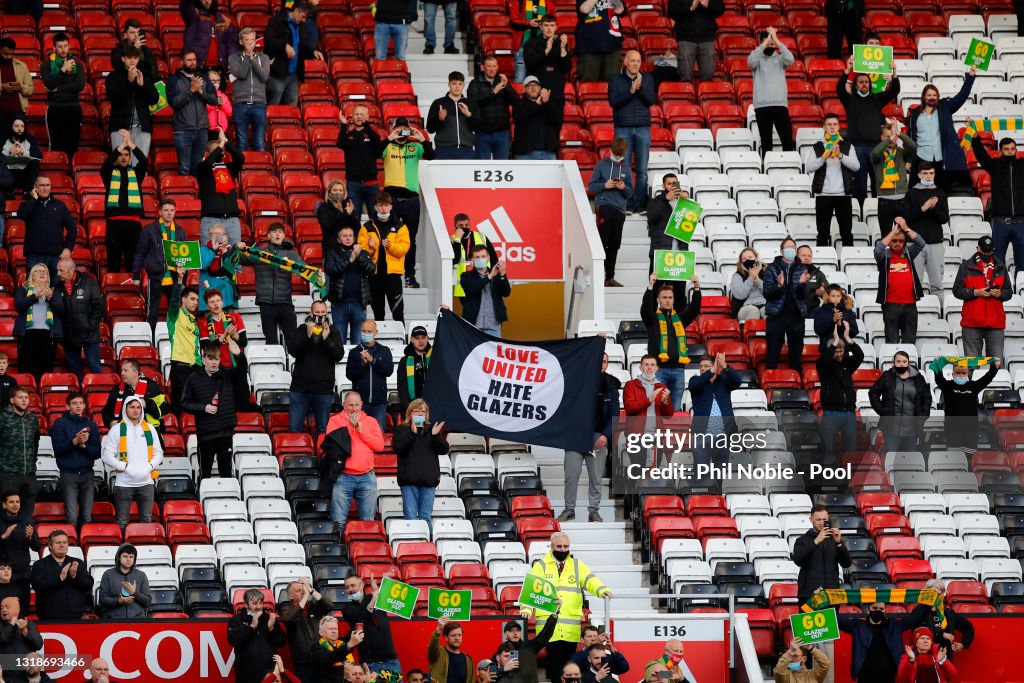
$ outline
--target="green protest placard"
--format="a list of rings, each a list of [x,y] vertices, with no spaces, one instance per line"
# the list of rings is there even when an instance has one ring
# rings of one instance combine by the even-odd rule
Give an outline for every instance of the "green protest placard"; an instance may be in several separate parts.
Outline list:
[[[880,74],[892,74],[893,49],[891,46],[873,45],[855,45],[853,53],[854,59],[854,73]]]
[[[528,573],[525,577],[522,589],[518,601],[520,606],[551,613],[555,611],[557,600],[557,589],[554,583],[543,577]]]
[[[807,645],[836,640],[840,637],[836,613],[834,608],[807,613],[793,614],[790,618],[794,638],[799,638]]]
[[[200,245],[198,241],[180,241],[166,240],[163,242],[165,259],[167,263],[173,265],[178,269],[201,269]]]
[[[383,577],[380,586],[378,597],[375,603],[374,608],[396,615],[404,619],[411,619],[415,609],[420,589],[415,587],[387,577]]]
[[[876,94],[884,91],[888,85],[888,83],[881,74],[868,74],[871,81],[871,92]]]
[[[965,63],[969,66],[974,66],[980,71],[988,71],[994,50],[995,45],[977,38],[973,38],[968,49],[965,59]]]
[[[702,207],[694,201],[687,199],[679,199],[669,219],[664,232],[668,236],[688,243],[703,212]]]
[[[695,266],[695,252],[689,251],[655,250],[654,257],[654,270],[659,280],[688,280],[693,277]]]
[[[168,107],[169,103],[166,92],[166,85],[164,81],[157,81],[154,86],[159,95],[158,101],[154,104],[149,106],[150,116]]]
[[[446,618],[456,621],[469,621],[471,616],[471,608],[472,590],[449,590],[430,587],[428,595],[428,617],[436,619]]]

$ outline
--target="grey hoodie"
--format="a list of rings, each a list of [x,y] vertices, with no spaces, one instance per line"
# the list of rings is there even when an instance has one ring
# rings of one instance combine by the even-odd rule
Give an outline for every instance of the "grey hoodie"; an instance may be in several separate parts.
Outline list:
[[[131,545],[126,543],[120,546],[115,555],[115,566],[105,571],[101,579],[98,597],[98,606],[102,617],[109,618],[118,618],[125,619],[146,617],[151,600],[147,575],[135,566],[136,549]],[[121,605],[119,599],[122,595],[122,582],[136,583],[135,600]],[[129,552],[133,558],[131,570],[123,572],[120,565],[120,557],[123,552]]]
[[[230,75],[235,78],[233,89],[233,104],[266,104],[266,83],[270,75],[270,58],[262,52],[255,52],[252,58],[247,57],[242,51],[229,56],[228,63]]]
[[[754,108],[778,106],[788,107],[788,91],[785,70],[795,62],[794,56],[783,43],[779,41],[777,50],[770,56],[764,55],[764,48],[759,44],[748,56],[747,62],[753,73],[753,104]]]

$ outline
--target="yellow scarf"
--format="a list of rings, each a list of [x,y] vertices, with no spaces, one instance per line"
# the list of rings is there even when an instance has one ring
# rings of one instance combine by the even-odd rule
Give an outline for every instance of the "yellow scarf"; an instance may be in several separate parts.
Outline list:
[[[825,158],[838,158],[840,154],[840,150],[839,146],[842,139],[838,133],[831,136],[826,134],[824,137],[824,142],[826,149]]]
[[[119,461],[123,463],[127,463],[128,456],[127,449],[127,420],[121,420],[119,427]],[[140,422],[146,440],[148,461],[152,463],[153,455],[153,436],[152,429],[146,420],[142,419]],[[151,478],[155,480],[159,477],[159,472],[154,469],[151,473]]]
[[[668,348],[668,323],[670,318],[676,336],[678,364],[688,364],[690,360],[687,353],[685,329],[678,315],[674,309],[670,311],[668,317],[659,307],[657,314],[659,329],[659,361],[663,363],[669,361]]]
[[[899,179],[899,175],[896,165],[896,159],[897,149],[895,145],[885,147],[884,154],[884,158],[883,179],[879,186],[879,189],[894,189]]]

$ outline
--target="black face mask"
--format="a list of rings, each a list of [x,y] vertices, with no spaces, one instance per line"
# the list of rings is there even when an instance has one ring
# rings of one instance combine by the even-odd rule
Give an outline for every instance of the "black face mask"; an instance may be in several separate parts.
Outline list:
[[[901,375],[905,375],[909,374],[910,368],[908,367],[904,367],[902,368],[896,368],[896,370],[897,374]]]
[[[885,614],[883,610],[869,610],[869,621],[874,624],[879,624],[884,623],[885,619]]]
[[[569,551],[556,551],[552,550],[552,555],[558,562],[562,562],[566,561],[570,553]]]
[[[756,260],[750,259],[746,259],[748,260],[743,261],[743,266],[748,270],[753,268],[756,264]]]
[[[775,47],[766,47],[762,50],[765,56],[769,56],[773,55],[775,51]]]

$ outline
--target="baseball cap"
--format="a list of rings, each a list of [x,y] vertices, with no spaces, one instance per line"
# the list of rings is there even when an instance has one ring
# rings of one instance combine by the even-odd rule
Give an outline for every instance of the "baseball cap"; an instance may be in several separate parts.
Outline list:
[[[426,328],[421,325],[416,325],[412,330],[409,337],[424,336],[428,336],[428,332]]]
[[[522,630],[522,625],[517,621],[513,620],[508,622],[504,625],[503,632],[507,632],[513,630]]]
[[[985,235],[978,239],[978,248],[983,252],[991,252],[994,250],[994,246],[993,241],[991,236]]]
[[[488,659],[484,659],[477,663],[477,669],[484,669],[488,667],[492,664],[492,660]]]
[[[524,87],[531,84],[531,83],[535,83],[540,84],[539,79],[535,76],[528,76],[523,82]]]

